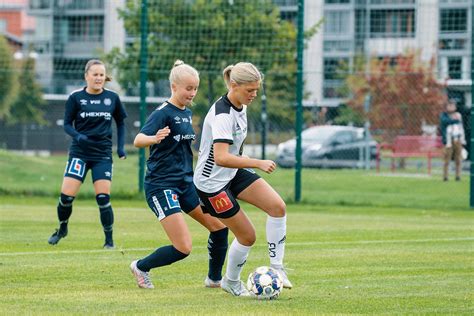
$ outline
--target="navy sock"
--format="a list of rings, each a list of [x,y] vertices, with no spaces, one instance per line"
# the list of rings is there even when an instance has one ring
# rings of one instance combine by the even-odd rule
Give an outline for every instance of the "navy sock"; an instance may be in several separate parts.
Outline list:
[[[184,259],[189,255],[183,253],[179,251],[171,245],[167,245],[169,246],[164,246],[159,248],[154,252],[143,259],[139,260],[137,264],[138,269],[142,271],[147,272],[154,268],[169,265],[175,262]]]
[[[64,229],[66,228],[68,223],[68,219],[70,218],[72,211],[72,204],[75,198],[76,197],[66,195],[62,193],[61,194],[57,208],[57,213],[58,219],[60,223],[60,229]]]
[[[112,209],[110,201],[110,195],[106,194],[99,194],[96,196],[96,200],[99,207],[100,213],[100,218],[104,231],[107,241],[112,241],[112,235],[114,219],[113,209]]]
[[[225,260],[226,254],[228,247],[228,228],[226,228],[213,232],[209,233],[208,244],[209,264],[209,268],[208,277],[212,280],[217,281],[222,279],[222,268]]]

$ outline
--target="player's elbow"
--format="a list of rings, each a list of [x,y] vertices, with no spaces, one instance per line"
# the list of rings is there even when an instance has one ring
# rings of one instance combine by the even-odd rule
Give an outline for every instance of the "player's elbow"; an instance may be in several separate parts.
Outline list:
[[[216,155],[214,158],[214,160],[217,166],[224,167],[228,166],[227,165],[227,161],[228,161],[227,157],[224,156],[226,155]]]
[[[140,148],[145,147],[142,140],[141,134],[138,134],[135,138],[133,144],[135,147]]]

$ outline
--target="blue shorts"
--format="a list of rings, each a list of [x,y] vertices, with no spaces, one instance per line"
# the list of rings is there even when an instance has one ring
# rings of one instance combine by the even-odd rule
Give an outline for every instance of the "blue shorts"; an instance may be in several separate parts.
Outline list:
[[[204,192],[197,189],[201,204],[204,213],[209,213],[211,216],[219,218],[229,218],[235,215],[240,210],[240,206],[237,200],[237,196],[254,182],[260,178],[252,169],[239,169],[238,170],[234,178],[225,186],[219,191],[211,193]]]
[[[160,221],[166,217],[175,213],[181,212],[181,210],[188,213],[195,209],[199,204],[199,199],[194,184],[191,182],[179,187],[168,187],[166,188],[145,184],[145,190],[146,200],[150,208],[158,218]]]
[[[76,179],[83,182],[90,168],[92,174],[92,178],[93,182],[100,180],[112,180],[112,173],[113,165],[111,160],[92,161],[79,158],[70,157],[66,165],[66,168],[64,173],[64,177],[68,177]]]

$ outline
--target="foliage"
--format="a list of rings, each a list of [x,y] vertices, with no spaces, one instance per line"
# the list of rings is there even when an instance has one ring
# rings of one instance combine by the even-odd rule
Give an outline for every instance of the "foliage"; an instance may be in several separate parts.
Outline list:
[[[296,77],[296,27],[290,22],[281,20],[278,8],[271,0],[254,1],[234,0],[193,1],[179,0],[171,2],[167,0],[150,0],[148,4],[149,21],[148,46],[148,80],[157,84],[166,82],[170,68],[176,59],[181,59],[198,69],[201,75],[201,92],[196,99],[195,116],[202,116],[206,113],[210,103],[226,91],[221,75],[222,71],[227,65],[242,61],[249,61],[257,65],[264,74],[267,82],[267,90],[269,119],[281,122],[285,126],[293,127]],[[128,34],[138,38],[122,52],[117,48],[112,50],[105,58],[117,70],[119,83],[126,88],[136,87],[139,81],[141,1],[127,1],[125,9],[119,11]],[[249,109],[250,117],[260,111],[260,101],[255,101]],[[312,36],[318,29],[320,23],[306,31],[306,37]]]
[[[11,108],[11,117],[9,117],[9,123],[19,123],[23,124],[30,123],[35,123],[41,125],[48,124],[44,117],[44,107],[47,105],[42,96],[41,89],[35,79],[35,60],[32,58],[27,58],[24,62],[22,72],[18,79],[19,85],[21,88],[17,97]]]
[[[0,120],[8,116],[13,99],[17,88],[15,72],[14,71],[14,64],[12,52],[8,45],[5,37],[0,35]]]
[[[346,84],[352,96],[347,103],[354,111],[369,119],[373,130],[380,131],[384,140],[390,141],[393,137],[400,134],[415,135],[421,135],[422,123],[438,125],[439,114],[442,110],[446,97],[444,89],[445,85],[438,82],[435,72],[436,68],[435,60],[431,59],[428,63],[422,61],[419,52],[411,51],[394,59],[387,58],[370,60],[370,73],[365,72],[366,62],[361,58],[357,59],[354,66],[355,70],[353,74],[346,77]],[[368,93],[371,97],[370,110],[366,115],[364,112],[364,103]]]

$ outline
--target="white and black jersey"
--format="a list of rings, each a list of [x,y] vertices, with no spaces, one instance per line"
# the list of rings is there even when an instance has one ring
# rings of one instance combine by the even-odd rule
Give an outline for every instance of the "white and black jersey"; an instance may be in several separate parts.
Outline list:
[[[242,154],[244,141],[247,135],[247,106],[245,105],[240,109],[236,108],[230,101],[225,94],[213,104],[205,118],[201,138],[198,160],[194,176],[194,182],[198,190],[208,193],[216,192],[221,189],[231,181],[235,176],[238,169],[234,168],[221,167],[215,164],[213,146],[214,143],[229,143],[229,153],[240,156]]]

